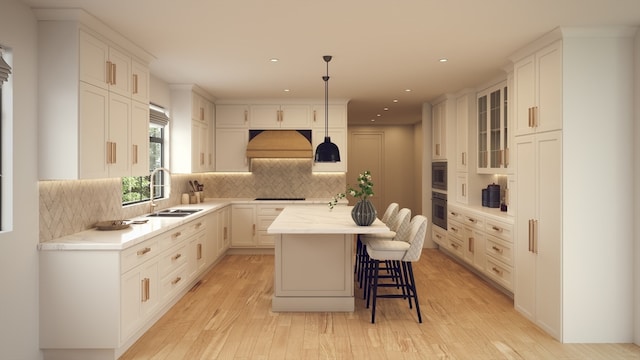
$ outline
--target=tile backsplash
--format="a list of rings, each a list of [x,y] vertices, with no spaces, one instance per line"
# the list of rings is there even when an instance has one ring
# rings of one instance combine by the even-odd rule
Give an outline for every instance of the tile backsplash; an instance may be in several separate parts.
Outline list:
[[[337,193],[345,191],[346,178],[344,173],[312,173],[313,161],[306,159],[253,159],[251,173],[223,173],[171,174],[170,195],[168,199],[157,201],[158,209],[174,206],[180,203],[181,194],[189,191],[188,180],[196,180],[204,185],[204,198],[235,198],[282,197],[330,198]],[[67,181],[39,181],[39,241],[43,242],[92,228],[97,221],[132,218],[150,212],[149,202],[123,207],[121,203],[121,178],[110,179]]]

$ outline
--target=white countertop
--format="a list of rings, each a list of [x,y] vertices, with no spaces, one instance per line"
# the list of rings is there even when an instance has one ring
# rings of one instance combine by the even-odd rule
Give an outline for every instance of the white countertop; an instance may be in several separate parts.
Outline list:
[[[192,221],[211,212],[232,204],[290,204],[299,203],[322,206],[326,209],[329,199],[307,199],[303,201],[295,200],[257,201],[251,198],[229,198],[227,199],[206,199],[203,203],[171,206],[171,209],[177,208],[184,209],[202,209],[202,211],[183,217],[149,217],[145,214],[127,220],[149,220],[144,224],[133,224],[129,227],[121,230],[113,230],[107,231],[91,229],[37,244],[40,251],[61,250],[101,251],[106,250],[120,251],[140,243],[150,238]],[[107,220],[117,220],[115,219],[103,219]]]
[[[283,210],[268,228],[267,232],[271,234],[359,234],[385,232],[390,230],[387,226],[378,219],[370,226],[359,226],[355,224],[351,217],[351,212],[352,206],[339,205],[331,209],[325,204],[323,205],[312,205],[300,207],[285,207]]]

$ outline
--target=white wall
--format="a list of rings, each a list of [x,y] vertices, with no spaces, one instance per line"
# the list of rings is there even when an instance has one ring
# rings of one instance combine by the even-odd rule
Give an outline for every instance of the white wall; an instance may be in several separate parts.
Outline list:
[[[2,0],[0,15],[0,44],[9,49],[12,54],[13,73],[10,77],[13,83],[13,119],[3,119],[3,132],[12,144],[5,143],[3,153],[11,158],[8,162],[3,160],[3,176],[10,175],[10,179],[4,179],[4,183],[13,182],[9,189],[13,195],[13,205],[2,209],[13,214],[13,224],[3,224],[3,227],[11,226],[11,230],[0,232],[0,350],[0,357],[13,360],[26,359],[31,360],[41,358],[38,343],[38,257],[37,249],[39,221],[37,175],[37,100],[36,96],[37,82],[37,32],[36,21],[29,8],[18,0]],[[6,126],[13,122],[13,127]]]
[[[607,29],[599,33],[579,30],[574,33],[564,33],[563,47],[563,176],[563,342],[633,342],[634,283],[633,276],[634,253],[633,236],[634,225],[632,192],[634,187],[633,116],[634,109],[633,82],[633,38]]]

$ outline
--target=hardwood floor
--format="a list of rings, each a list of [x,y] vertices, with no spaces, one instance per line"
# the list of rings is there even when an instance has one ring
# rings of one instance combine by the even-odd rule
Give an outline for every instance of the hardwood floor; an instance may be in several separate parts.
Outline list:
[[[423,319],[422,325],[417,322],[415,310],[410,310],[405,301],[398,299],[379,299],[375,324],[370,323],[371,314],[361,297],[362,291],[356,287],[356,311],[352,313],[274,313],[270,311],[273,288],[274,259],[272,255],[226,255],[201,282],[185,296],[120,358],[123,359],[392,359],[631,359],[640,359],[640,347],[630,344],[561,344],[544,333],[514,310],[512,300],[436,250],[428,249],[414,267]]]

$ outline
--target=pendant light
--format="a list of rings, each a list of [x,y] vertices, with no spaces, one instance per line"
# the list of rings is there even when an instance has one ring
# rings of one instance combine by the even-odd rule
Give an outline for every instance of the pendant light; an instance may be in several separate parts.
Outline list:
[[[327,75],[322,77],[325,83],[325,134],[324,141],[317,146],[315,153],[315,162],[340,162],[340,156],[338,146],[332,143],[328,133],[328,79],[329,81],[328,67],[329,61],[333,58],[329,54],[322,57],[326,63],[327,71]]]

